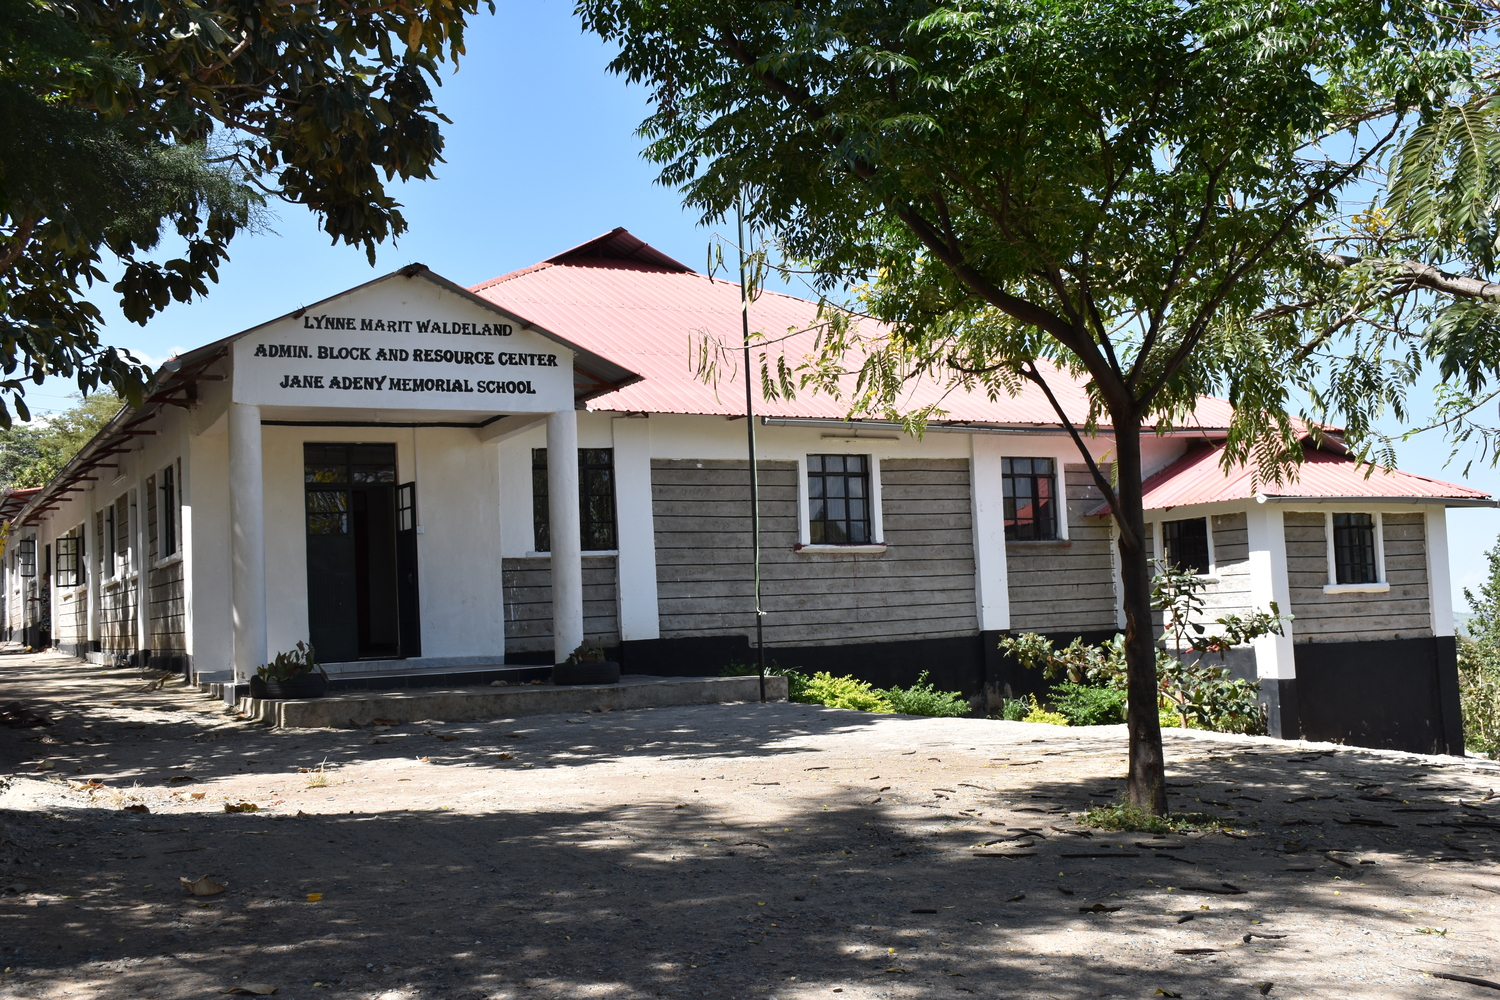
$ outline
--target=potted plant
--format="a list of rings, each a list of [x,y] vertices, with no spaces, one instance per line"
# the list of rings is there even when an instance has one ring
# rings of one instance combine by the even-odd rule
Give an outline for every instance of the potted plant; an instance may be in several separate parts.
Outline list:
[[[620,678],[620,665],[616,662],[606,660],[602,647],[584,642],[579,645],[563,663],[555,664],[552,675],[554,685],[617,684]]]
[[[293,699],[321,697],[328,691],[329,678],[317,661],[312,647],[300,641],[292,651],[278,653],[272,662],[258,668],[250,683],[252,697],[268,699]]]

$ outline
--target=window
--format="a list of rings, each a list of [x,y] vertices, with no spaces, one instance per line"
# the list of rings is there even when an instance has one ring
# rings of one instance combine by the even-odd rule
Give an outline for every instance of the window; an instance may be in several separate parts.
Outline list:
[[[845,545],[871,544],[872,540],[870,457],[862,455],[809,455],[807,459],[809,543],[814,544]]]
[[[1193,518],[1189,519],[1163,522],[1162,529],[1164,556],[1167,563],[1185,571],[1202,575],[1210,572],[1210,557],[1207,518]]]
[[[80,525],[67,535],[61,537],[56,540],[56,585],[60,588],[75,588],[82,585],[84,581],[83,559],[84,539],[84,528]]]
[[[1332,518],[1334,577],[1337,585],[1371,584],[1379,582],[1376,540],[1377,520],[1369,513],[1334,513]]]
[[[304,447],[304,470],[307,533],[311,535],[341,535],[350,533],[350,485],[396,483],[396,453],[394,444],[334,444],[306,443]]]
[[[22,577],[36,577],[36,540],[32,538],[25,538],[19,542],[17,554],[17,572]]]
[[[1003,458],[1002,462],[1005,536],[1007,541],[1055,540],[1058,536],[1055,463],[1053,459],[1037,458]]]
[[[158,542],[158,558],[166,558],[176,553],[178,546],[178,530],[180,514],[180,505],[176,487],[175,464],[170,464],[161,471],[158,481],[159,500],[157,506],[159,513]]]
[[[616,518],[613,470],[613,448],[595,449],[580,448],[578,452],[580,503],[581,547],[585,552],[617,549]],[[532,478],[534,542],[536,552],[549,552],[551,548],[547,448],[533,449]]]

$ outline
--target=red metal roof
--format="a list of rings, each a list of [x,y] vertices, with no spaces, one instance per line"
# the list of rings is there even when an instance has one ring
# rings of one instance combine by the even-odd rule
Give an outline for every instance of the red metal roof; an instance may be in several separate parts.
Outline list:
[[[1360,465],[1344,455],[1310,448],[1290,482],[1254,484],[1255,464],[1243,466],[1226,473],[1221,466],[1223,445],[1196,445],[1175,462],[1150,477],[1143,483],[1145,510],[1167,510],[1182,506],[1251,499],[1259,495],[1271,499],[1375,499],[1487,501],[1490,495],[1474,489],[1384,467]],[[1105,505],[1090,512],[1099,515],[1109,512]]]
[[[744,392],[740,377],[741,309],[739,284],[699,274],[618,229],[542,262],[474,286],[474,293],[640,375],[643,381],[593,399],[590,408],[637,412],[732,415],[743,414]],[[938,380],[916,380],[901,405],[910,410],[937,402],[947,413],[935,420],[1006,425],[1057,426],[1057,416],[1040,390],[1028,384],[1014,397],[1003,394],[994,401],[979,393],[946,392]],[[761,349],[773,360],[781,352],[793,367],[814,350],[817,304],[768,290],[750,304],[751,329],[784,341],[752,352],[758,368]],[[808,390],[793,400],[766,401],[757,396],[756,411],[763,416],[844,420],[850,403]],[[696,374],[697,345],[706,334],[734,352],[723,360],[717,385],[706,384]],[[1053,382],[1055,392],[1072,420],[1081,424],[1088,414],[1084,385],[1063,377]],[[1231,412],[1228,402],[1204,397],[1196,415],[1200,427],[1227,427]],[[859,334],[877,339],[885,330],[876,320],[858,320]]]

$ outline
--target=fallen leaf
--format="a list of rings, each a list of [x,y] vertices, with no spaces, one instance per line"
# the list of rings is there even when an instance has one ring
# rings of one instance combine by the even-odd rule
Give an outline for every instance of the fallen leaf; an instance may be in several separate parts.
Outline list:
[[[259,811],[259,807],[255,803],[247,802],[241,802],[237,804],[226,802],[223,809],[227,813],[253,813]]]
[[[197,780],[194,776],[188,775],[180,775],[171,777],[167,781],[168,784],[183,784],[193,782]]]
[[[1209,948],[1186,948],[1182,949],[1174,949],[1174,954],[1187,955],[1193,955],[1217,953],[1221,949]]]
[[[1009,898],[1008,902],[1016,902],[1021,901],[1026,899],[1026,894],[1023,892]]]
[[[194,896],[205,896],[216,895],[225,891],[226,886],[214,881],[206,875],[195,881],[180,877],[180,881],[186,890]]]
[[[323,894],[319,892],[307,893],[307,901],[312,902],[317,902],[323,900]]]
[[[496,760],[514,760],[516,759],[515,755],[508,752],[500,752],[493,755]]]
[[[1170,998],[1181,998],[1181,994],[1162,988],[1155,989],[1154,995],[1158,995]]]
[[[151,813],[148,807],[142,804],[123,806],[123,811],[128,811],[146,814]]]
[[[450,742],[458,741],[461,737],[445,734],[439,734],[438,737],[441,741]]]
[[[1122,908],[1118,906],[1110,907],[1098,902],[1089,907],[1080,907],[1078,912],[1085,913],[1093,913],[1116,912]]]
[[[431,762],[430,756],[423,756],[418,758],[417,757],[418,762]]]
[[[899,973],[904,974],[908,973],[908,970],[898,967],[893,967],[885,970],[888,973]]]
[[[190,793],[190,797],[195,800],[201,800],[206,796],[207,792],[193,792],[195,793]]]
[[[42,772],[52,770],[55,766],[54,762],[49,759],[45,759],[38,762],[34,769],[37,772]]]
[[[229,994],[269,995],[277,992],[277,987],[266,984],[247,983],[243,985],[231,987],[221,991],[222,993]]]
[[[1268,995],[1271,990],[1274,986],[1273,982],[1266,981],[1257,984],[1257,989],[1262,996]]]

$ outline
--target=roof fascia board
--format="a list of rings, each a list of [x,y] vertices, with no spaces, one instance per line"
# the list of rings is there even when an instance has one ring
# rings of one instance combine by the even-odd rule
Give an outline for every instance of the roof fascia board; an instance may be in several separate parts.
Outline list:
[[[1013,435],[1038,434],[1067,436],[1066,429],[1060,424],[993,424],[929,421],[925,426],[926,432]],[[863,429],[887,431],[891,430],[904,431],[904,425],[893,421],[857,420],[851,421],[834,418],[812,418],[763,416],[760,422],[766,426],[804,426],[831,427],[854,430]],[[1214,429],[1193,428],[1168,430],[1152,435],[1159,437],[1205,437],[1205,431]],[[1096,438],[1107,438],[1112,436],[1107,425],[1101,425]]]
[[[1246,498],[1233,498],[1222,500],[1169,507],[1147,507],[1144,511],[1145,519],[1149,522],[1184,519],[1247,512],[1252,502]],[[1089,513],[1099,516],[1107,515],[1109,511],[1107,503],[1100,514],[1097,507]]]
[[[1440,504],[1446,507],[1485,507],[1492,508],[1500,506],[1500,501],[1488,498],[1470,498],[1427,496],[1343,496],[1316,497],[1287,495],[1270,495],[1261,493],[1254,496],[1257,503],[1273,503],[1281,506],[1316,505],[1320,507],[1333,506],[1347,507],[1349,512],[1365,511],[1375,507],[1399,507]]]

